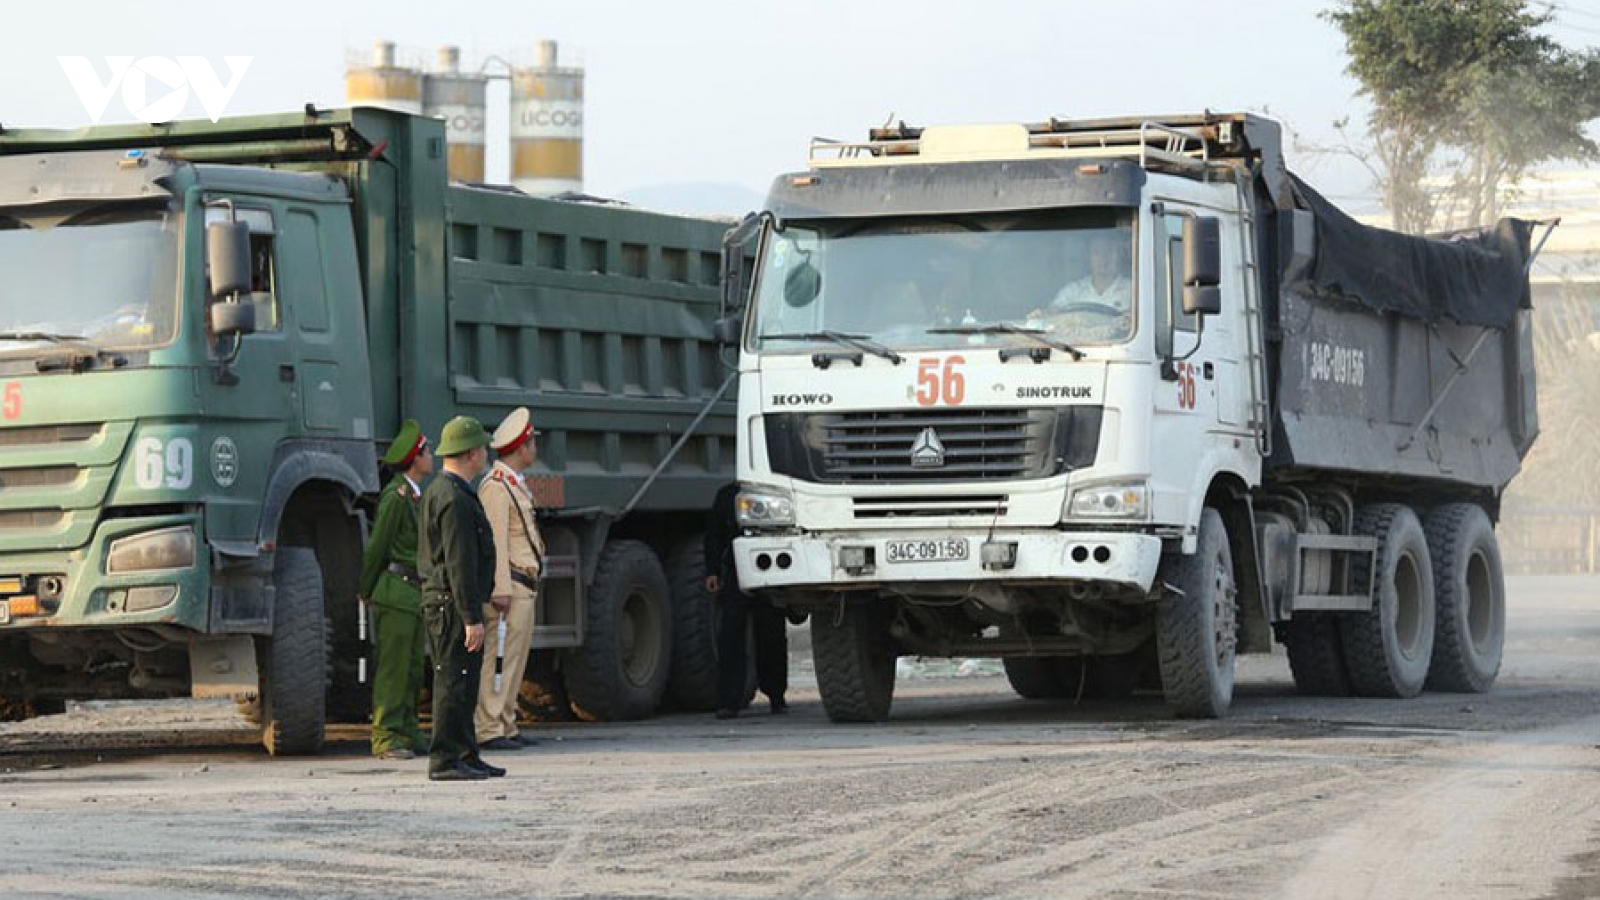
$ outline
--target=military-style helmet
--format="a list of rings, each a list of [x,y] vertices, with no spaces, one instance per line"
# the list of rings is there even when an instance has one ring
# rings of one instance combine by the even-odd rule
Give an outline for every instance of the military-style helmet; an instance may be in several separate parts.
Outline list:
[[[442,430],[439,444],[436,451],[438,456],[447,457],[459,455],[478,448],[489,446],[490,436],[478,420],[469,416],[458,416],[446,423]]]

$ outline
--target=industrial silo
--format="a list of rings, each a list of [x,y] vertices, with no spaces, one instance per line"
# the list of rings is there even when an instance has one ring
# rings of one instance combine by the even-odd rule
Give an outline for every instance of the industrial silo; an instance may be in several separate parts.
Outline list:
[[[531,68],[516,68],[512,72],[510,137],[511,143],[511,172],[513,184],[528,194],[549,195],[582,189],[583,72],[581,68],[562,68],[558,66],[556,41],[543,41],[539,43],[537,65]]]
[[[380,41],[375,44],[373,58],[370,66],[352,65],[347,68],[346,81],[347,102],[353,105],[377,106],[417,114],[422,112],[422,74],[418,70],[397,66],[395,59],[395,46],[393,42]]]
[[[452,181],[483,183],[485,170],[486,103],[486,79],[481,75],[461,73],[459,48],[447,46],[439,49],[437,69],[426,76],[423,87],[423,113],[445,120],[448,146],[448,171]]]

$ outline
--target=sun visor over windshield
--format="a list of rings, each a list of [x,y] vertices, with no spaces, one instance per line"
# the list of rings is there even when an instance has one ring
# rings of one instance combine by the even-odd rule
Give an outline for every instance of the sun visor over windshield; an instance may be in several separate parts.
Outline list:
[[[1010,211],[1086,206],[1137,207],[1146,172],[1130,161],[1087,161],[1080,159],[1043,159],[932,165],[916,164],[828,168],[778,177],[770,191],[770,209],[780,219],[820,219]]]

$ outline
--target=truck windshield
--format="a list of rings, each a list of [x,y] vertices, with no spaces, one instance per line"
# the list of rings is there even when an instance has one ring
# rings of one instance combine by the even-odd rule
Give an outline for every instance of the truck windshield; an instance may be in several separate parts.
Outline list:
[[[812,352],[825,342],[795,339],[827,331],[859,336],[897,349],[939,349],[972,345],[1006,346],[1038,343],[1022,331],[1030,331],[1078,347],[1123,343],[1134,334],[1132,213],[1125,210],[1074,210],[1040,214],[1015,214],[863,221],[793,222],[768,237],[760,263],[756,293],[756,326],[753,349],[769,352]]]
[[[78,340],[101,350],[137,350],[163,345],[173,338],[176,326],[178,235],[177,215],[166,203],[75,204],[39,209],[0,209],[0,357],[32,354],[45,347]]]

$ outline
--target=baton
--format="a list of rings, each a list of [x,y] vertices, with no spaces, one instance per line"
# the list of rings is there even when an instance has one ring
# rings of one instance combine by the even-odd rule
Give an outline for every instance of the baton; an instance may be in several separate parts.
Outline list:
[[[369,648],[368,631],[368,604],[358,601],[358,637],[361,647],[358,659],[358,684],[367,684],[368,652]]]
[[[496,637],[497,641],[493,682],[493,689],[496,694],[500,693],[502,689],[504,654],[507,635],[507,622],[506,617],[503,612],[498,620]]]

